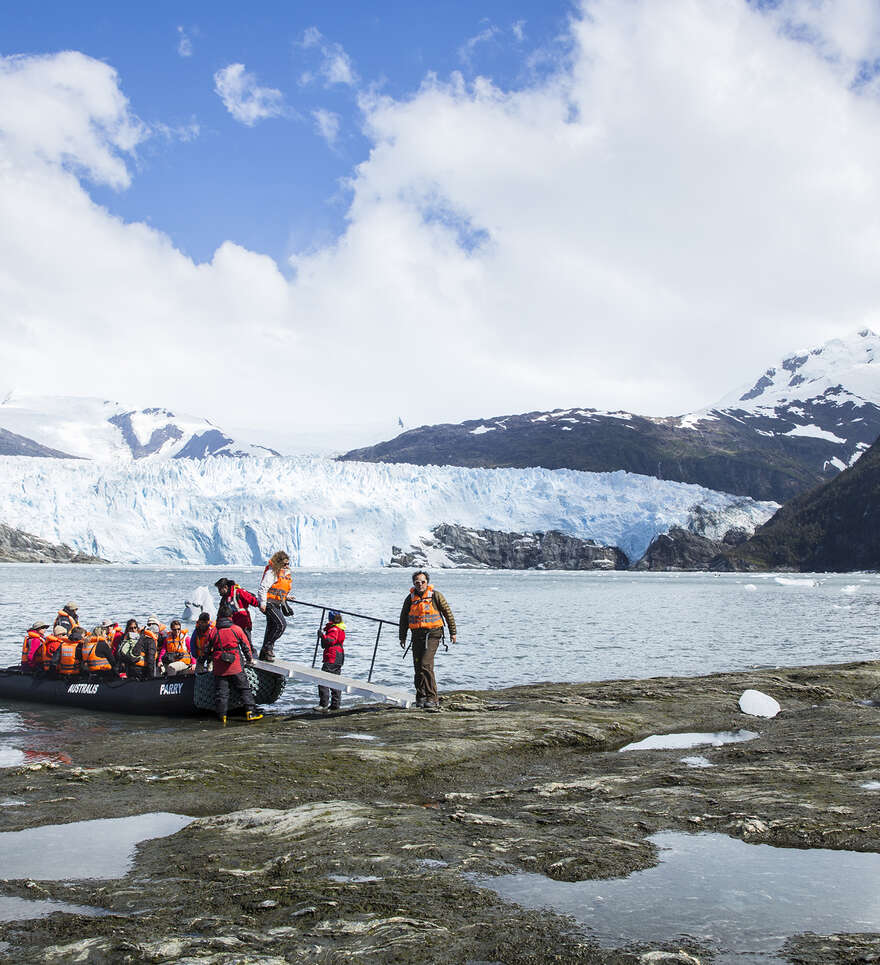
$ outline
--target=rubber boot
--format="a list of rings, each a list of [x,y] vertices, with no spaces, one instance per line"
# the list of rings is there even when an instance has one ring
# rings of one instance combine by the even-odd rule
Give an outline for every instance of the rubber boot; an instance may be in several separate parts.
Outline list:
[[[254,722],[259,720],[263,718],[263,713],[256,710],[251,711],[247,711],[245,716],[246,722]]]
[[[227,716],[225,715],[220,715],[219,717],[219,721],[220,725],[225,727],[227,723]]]
[[[262,648],[259,655],[259,660],[269,662],[274,662],[275,657],[273,649]]]

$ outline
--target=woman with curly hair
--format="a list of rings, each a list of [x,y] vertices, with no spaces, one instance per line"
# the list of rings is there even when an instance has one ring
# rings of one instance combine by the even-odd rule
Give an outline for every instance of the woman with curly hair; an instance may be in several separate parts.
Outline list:
[[[286,552],[278,551],[272,555],[265,567],[259,590],[260,607],[264,610],[266,617],[266,625],[264,639],[258,659],[269,661],[274,661],[274,644],[286,630],[285,614],[292,615],[287,601],[293,584],[289,566],[290,558]]]

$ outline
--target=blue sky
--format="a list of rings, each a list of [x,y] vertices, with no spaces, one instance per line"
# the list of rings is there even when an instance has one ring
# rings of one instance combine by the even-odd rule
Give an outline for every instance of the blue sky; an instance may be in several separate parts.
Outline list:
[[[708,406],[789,353],[880,323],[880,84],[880,5],[874,0],[578,0],[488,3],[187,5],[7,4],[0,20],[0,393],[106,396],[134,406],[158,405],[203,417],[279,449],[344,449],[396,434],[399,416],[409,426],[571,406],[672,416]]]
[[[184,132],[197,125],[198,135],[159,135],[139,147],[132,185],[122,192],[95,185],[89,190],[96,201],[129,221],[147,221],[167,233],[180,249],[199,261],[207,260],[225,239],[271,255],[283,266],[291,253],[324,244],[342,230],[349,197],[343,182],[371,148],[361,131],[358,92],[372,88],[399,99],[416,91],[429,71],[445,77],[458,70],[467,78],[485,72],[503,87],[515,89],[532,82],[547,66],[534,51],[557,49],[573,7],[570,2],[448,0],[440,4],[326,2],[321,4],[259,3],[255,10],[229,3],[88,4],[40,3],[2,13],[3,54],[77,50],[111,65],[119,74],[121,88],[141,120]],[[248,127],[233,118],[215,92],[214,73],[232,63],[242,63],[261,85],[282,92],[286,113]],[[346,54],[358,78],[354,84],[301,81],[303,74],[320,70],[323,48],[337,47]],[[318,133],[312,111],[326,110],[340,116],[340,133],[333,147]],[[308,47],[303,44],[307,29],[320,31],[321,41]]]

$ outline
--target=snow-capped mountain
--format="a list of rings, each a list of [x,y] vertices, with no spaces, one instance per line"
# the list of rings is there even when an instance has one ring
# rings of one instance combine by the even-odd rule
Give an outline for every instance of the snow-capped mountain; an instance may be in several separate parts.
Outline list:
[[[0,405],[0,428],[19,435],[37,446],[61,451],[21,452],[11,454],[30,455],[68,455],[103,462],[122,460],[200,458],[208,456],[233,456],[278,455],[273,450],[236,441],[206,419],[174,413],[162,408],[133,409],[117,402],[93,398],[20,396],[9,394]]]
[[[836,469],[841,470],[852,464],[876,439],[879,433],[877,415],[880,404],[880,337],[867,328],[846,339],[834,339],[817,348],[792,354],[766,370],[756,382],[728,395],[708,411],[684,417],[681,424],[689,426],[723,417],[738,418],[758,432],[775,436],[811,438],[824,440],[840,447],[840,452],[831,459]]]
[[[718,539],[732,526],[752,530],[771,516],[777,507],[689,485],[621,472],[597,474],[567,470],[442,468],[338,462],[313,458],[249,458],[118,461],[112,464],[52,459],[0,457],[0,502],[5,523],[75,549],[116,561],[155,563],[261,564],[276,549],[284,547],[298,566],[354,568],[387,564],[394,546],[419,545],[439,523],[451,522],[477,529],[528,532],[552,530],[622,548],[633,561],[639,557],[654,536],[674,525],[689,526]]]
[[[770,367],[754,382],[707,409],[679,417],[661,418],[583,408],[502,416],[450,425],[426,426],[404,432],[393,440],[347,453],[343,459],[376,462],[524,468],[534,466],[604,472],[620,469],[660,478],[700,484],[708,488],[782,502],[829,479],[856,460],[880,434],[880,338],[868,329],[844,339],[835,339],[818,348],[793,354]]]

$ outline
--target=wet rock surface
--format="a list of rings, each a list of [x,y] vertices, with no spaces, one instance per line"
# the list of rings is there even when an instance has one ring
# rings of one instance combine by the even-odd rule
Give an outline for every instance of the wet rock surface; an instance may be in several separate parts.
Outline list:
[[[175,835],[141,844],[133,869],[119,881],[8,882],[5,894],[107,908],[106,918],[65,915],[0,925],[0,959],[12,962],[433,962],[709,962],[713,951],[691,940],[602,948],[584,927],[549,911],[524,911],[476,885],[469,876],[534,871],[562,881],[624,876],[658,861],[649,835],[661,830],[710,831],[783,847],[880,851],[878,795],[859,786],[880,777],[879,709],[860,702],[880,686],[880,663],[836,666],[774,669],[701,677],[524,686],[496,692],[447,694],[442,714],[380,707],[357,707],[332,717],[268,715],[259,725],[219,727],[213,720],[160,722],[134,718],[126,726],[97,715],[65,736],[63,751],[73,763],[35,763],[4,771],[4,793],[28,805],[0,809],[0,830],[160,811],[190,814],[200,819]],[[700,749],[714,767],[688,768],[679,749],[618,753],[619,747],[655,733],[735,731],[744,727],[760,732],[757,740]],[[879,935],[790,936],[781,957],[803,963],[871,961],[878,951]],[[779,700],[783,712],[769,721],[742,715],[736,701],[745,688],[757,688]],[[345,738],[353,734],[371,735],[375,742]]]

